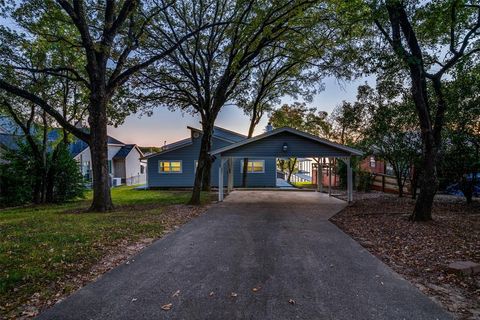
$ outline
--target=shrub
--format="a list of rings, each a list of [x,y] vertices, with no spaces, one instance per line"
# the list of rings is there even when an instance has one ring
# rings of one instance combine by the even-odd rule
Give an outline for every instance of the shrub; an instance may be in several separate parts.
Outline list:
[[[83,197],[85,190],[84,182],[77,163],[70,155],[67,146],[61,143],[47,153],[47,157],[46,166],[35,158],[28,146],[20,143],[17,150],[11,150],[6,152],[4,160],[0,165],[0,198],[2,206],[20,205],[36,201],[61,203],[79,197]],[[43,192],[45,193],[43,197],[38,194]]]
[[[371,187],[373,183],[374,175],[371,173],[367,171],[359,170],[356,175],[358,179],[357,191],[360,191],[367,192],[371,191]]]

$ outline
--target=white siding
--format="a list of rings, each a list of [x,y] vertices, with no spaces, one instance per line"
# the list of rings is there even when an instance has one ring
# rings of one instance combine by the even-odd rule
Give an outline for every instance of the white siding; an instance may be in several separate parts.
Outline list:
[[[141,155],[138,151],[137,148],[133,148],[127,156],[125,160],[126,180],[128,184],[142,184],[146,183],[146,168],[143,172],[141,175],[141,167],[140,169],[142,163],[140,159]]]

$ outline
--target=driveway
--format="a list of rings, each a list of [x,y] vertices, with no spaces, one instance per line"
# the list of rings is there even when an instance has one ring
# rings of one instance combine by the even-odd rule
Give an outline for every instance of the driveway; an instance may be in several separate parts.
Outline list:
[[[327,220],[344,207],[345,202],[314,192],[286,191],[235,191],[222,203],[214,205],[208,212],[148,247],[127,264],[121,265],[40,315],[40,319],[279,319],[452,319],[441,308],[364,249]],[[172,303],[170,311],[161,310],[161,305]]]

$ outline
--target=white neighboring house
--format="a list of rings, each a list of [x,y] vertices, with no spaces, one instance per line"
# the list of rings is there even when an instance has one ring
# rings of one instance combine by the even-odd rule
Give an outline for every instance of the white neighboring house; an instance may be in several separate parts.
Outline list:
[[[142,184],[146,184],[146,161],[139,160],[144,156],[136,144],[126,144],[116,139],[109,136],[108,139],[108,163],[109,173],[112,180],[112,186],[117,186],[123,184],[129,185]],[[81,169],[82,174],[86,179],[91,181],[92,167],[91,155],[89,146],[84,142],[77,140],[71,150],[73,157],[79,164]]]

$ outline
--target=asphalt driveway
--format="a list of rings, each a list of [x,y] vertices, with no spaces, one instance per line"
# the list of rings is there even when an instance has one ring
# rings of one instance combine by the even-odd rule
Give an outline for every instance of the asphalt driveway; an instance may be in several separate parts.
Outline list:
[[[215,205],[205,214],[148,247],[127,264],[120,266],[40,315],[40,319],[289,319],[452,319],[441,308],[364,249],[327,220],[344,207],[345,202],[314,192],[270,191],[236,191],[226,198],[225,202]],[[169,303],[173,305],[168,312],[160,307]]]

